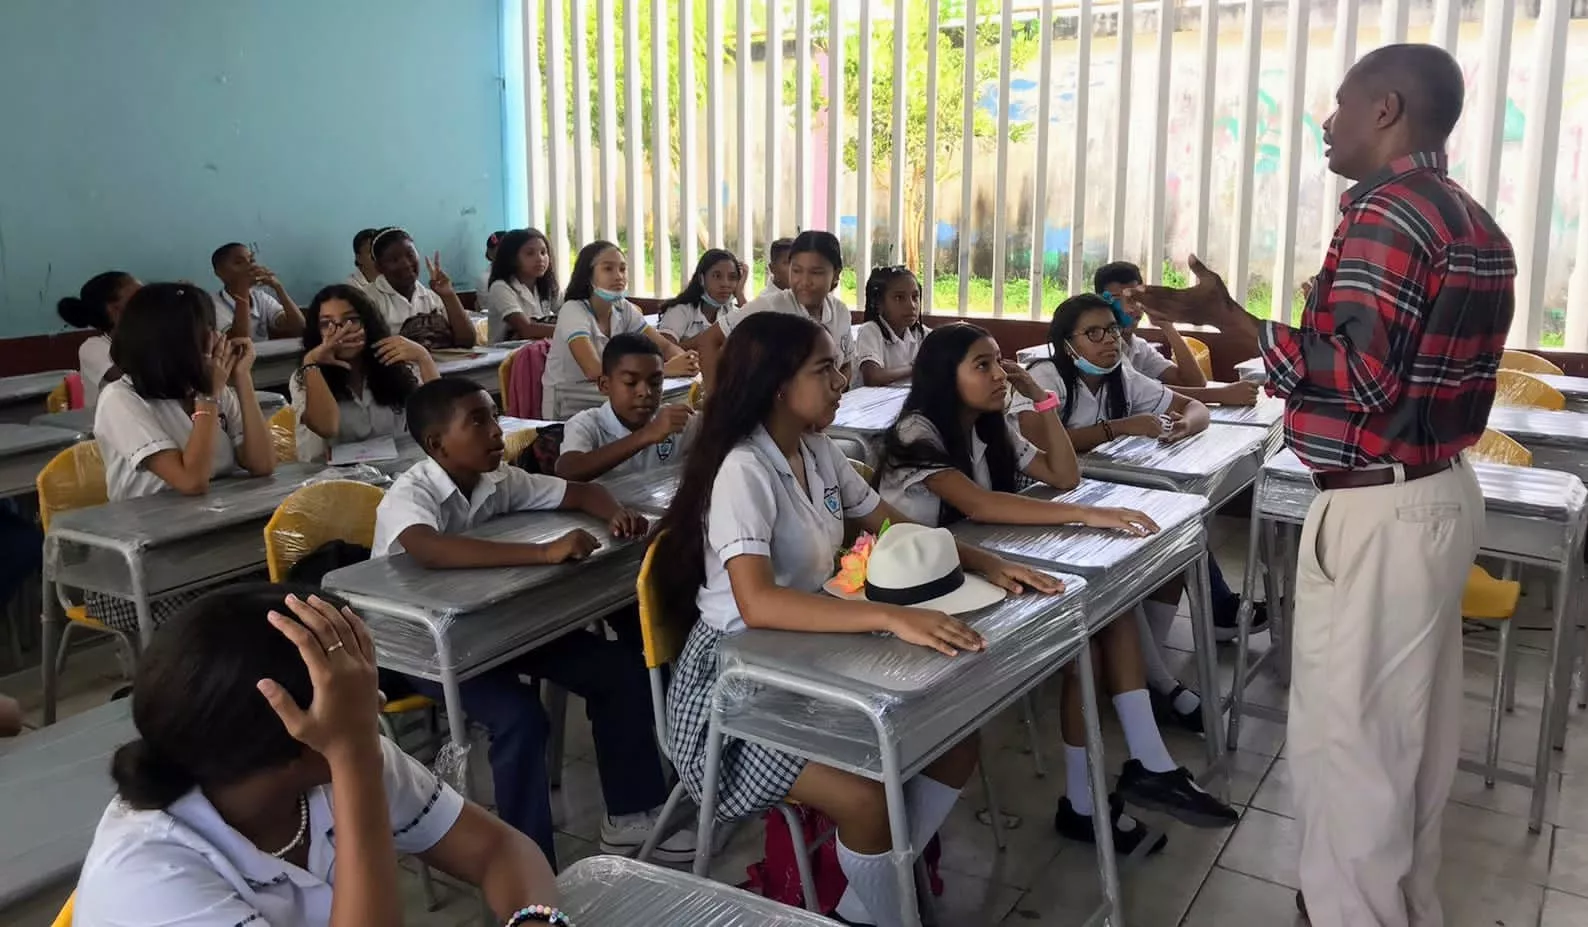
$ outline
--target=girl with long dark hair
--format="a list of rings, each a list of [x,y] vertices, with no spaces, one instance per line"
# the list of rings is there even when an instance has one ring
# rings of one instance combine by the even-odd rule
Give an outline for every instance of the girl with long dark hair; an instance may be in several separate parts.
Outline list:
[[[700,336],[715,323],[719,315],[744,304],[745,267],[733,253],[724,249],[712,248],[702,255],[686,287],[675,297],[662,304],[658,330],[686,349],[695,349]]]
[[[909,385],[912,366],[928,329],[920,322],[921,286],[914,273],[908,268],[901,265],[875,268],[866,280],[864,296],[864,322],[855,329],[856,363],[862,384],[868,386]]]
[[[488,317],[488,340],[492,343],[508,340],[509,336],[525,340],[551,337],[562,298],[557,280],[549,241],[543,233],[535,229],[518,229],[507,232],[499,243],[488,274],[486,292],[482,294],[483,308]]]

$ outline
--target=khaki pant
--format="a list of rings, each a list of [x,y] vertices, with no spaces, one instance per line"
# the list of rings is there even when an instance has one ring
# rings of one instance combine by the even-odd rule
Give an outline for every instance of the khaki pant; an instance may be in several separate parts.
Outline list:
[[[1299,876],[1313,927],[1436,927],[1444,923],[1436,890],[1443,810],[1456,769],[1461,728],[1463,682],[1460,605],[1467,572],[1476,555],[1484,514],[1482,494],[1470,469],[1460,461],[1448,471],[1403,484],[1322,492],[1311,506],[1302,533],[1297,567],[1291,688],[1287,748],[1301,838]]]

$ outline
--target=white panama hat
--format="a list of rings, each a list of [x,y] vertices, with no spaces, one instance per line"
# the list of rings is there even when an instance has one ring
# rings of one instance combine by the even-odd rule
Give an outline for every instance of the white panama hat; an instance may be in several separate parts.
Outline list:
[[[837,587],[836,578],[825,584],[824,589],[833,596],[854,601],[866,601],[940,611],[960,616],[1003,601],[1007,591],[962,569],[954,536],[947,529],[902,523],[893,525],[876,541],[867,564],[865,586],[859,592],[847,593]]]

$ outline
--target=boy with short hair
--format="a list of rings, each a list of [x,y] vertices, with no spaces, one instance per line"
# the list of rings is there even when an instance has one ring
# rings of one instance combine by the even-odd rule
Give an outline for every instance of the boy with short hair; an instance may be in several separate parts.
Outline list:
[[[261,341],[273,338],[295,338],[302,335],[306,318],[273,272],[256,261],[253,251],[241,242],[228,242],[212,252],[212,270],[223,285],[215,297],[216,330],[231,337]]]
[[[380,229],[374,228],[364,228],[355,234],[352,242],[355,259],[355,271],[344,281],[349,285],[363,289],[372,285],[379,275],[372,252],[372,245]]]
[[[660,405],[664,381],[661,351],[644,336],[627,333],[612,336],[604,350],[598,386],[609,401],[599,407],[578,412],[566,423],[556,471],[561,478],[572,480],[597,480],[678,465],[694,434],[694,411],[686,404]]]
[[[768,247],[769,280],[766,286],[755,299],[760,299],[790,288],[789,273],[790,260],[794,239],[785,237],[774,240]]]
[[[612,536],[640,538],[649,529],[644,518],[620,506],[603,487],[526,472],[503,462],[503,437],[491,396],[468,380],[440,378],[420,387],[408,401],[406,414],[409,431],[429,456],[394,481],[378,508],[372,555],[381,557],[406,552],[420,565],[434,569],[504,567],[560,563],[587,558],[601,543],[586,531],[574,531],[545,544],[485,540],[461,534],[494,517],[514,512],[557,509],[578,510],[609,522]],[[602,824],[602,852],[632,853],[646,840],[668,793],[651,725],[649,683],[644,663],[633,650],[597,634],[578,630],[461,684],[465,712],[491,732],[490,758],[500,816],[535,840],[550,859],[555,857],[545,749],[549,728],[536,688],[520,684],[519,676],[548,680],[586,699],[607,811]],[[657,849],[658,858],[678,862],[693,859],[695,834],[687,829],[672,836]],[[414,690],[441,699],[439,684],[412,678]]]

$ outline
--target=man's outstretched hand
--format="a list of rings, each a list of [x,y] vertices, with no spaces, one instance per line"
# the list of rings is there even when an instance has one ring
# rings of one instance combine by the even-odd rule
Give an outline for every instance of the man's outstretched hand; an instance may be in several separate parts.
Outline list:
[[[1178,288],[1156,285],[1143,285],[1125,289],[1124,297],[1138,305],[1157,322],[1190,324],[1211,326],[1230,334],[1257,336],[1255,320],[1233,300],[1221,276],[1204,265],[1197,256],[1191,255],[1188,262],[1195,279],[1193,286]]]

